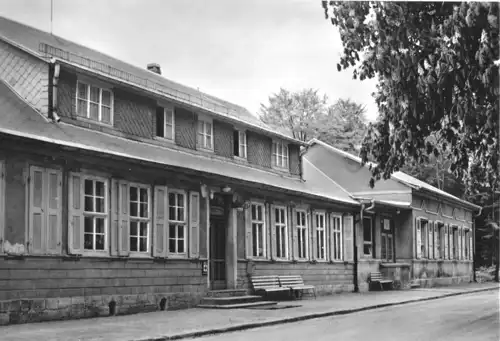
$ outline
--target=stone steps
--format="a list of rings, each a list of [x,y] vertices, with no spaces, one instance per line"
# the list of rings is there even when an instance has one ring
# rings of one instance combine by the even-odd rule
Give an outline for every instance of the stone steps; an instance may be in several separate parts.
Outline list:
[[[223,289],[219,290],[214,290],[208,291],[206,296],[209,297],[226,297],[243,296],[247,295],[247,290],[245,289]]]
[[[246,295],[245,296],[241,296],[219,297],[206,297],[202,299],[201,304],[202,305],[232,305],[237,304],[252,303],[260,301],[262,301],[262,297],[260,296],[250,295]]]
[[[263,306],[269,307],[274,306],[278,304],[278,302],[268,301],[258,301],[256,302],[243,303],[231,304],[227,304],[223,305],[217,304],[213,305],[209,304],[204,304],[198,305],[199,308],[216,309],[232,309],[258,307],[265,307]]]

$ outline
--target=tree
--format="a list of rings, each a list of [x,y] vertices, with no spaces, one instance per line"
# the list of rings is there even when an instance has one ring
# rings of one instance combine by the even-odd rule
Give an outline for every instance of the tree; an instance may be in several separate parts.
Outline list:
[[[339,29],[344,51],[337,66],[338,70],[353,68],[353,78],[363,79],[377,77],[378,83],[374,97],[379,109],[380,119],[370,126],[363,142],[361,156],[364,163],[371,157],[376,164],[372,169],[371,187],[380,178],[387,179],[394,172],[413,161],[418,164],[424,163],[426,155],[440,156],[440,151],[447,151],[446,157],[450,164],[450,171],[464,183],[468,192],[478,191],[475,185],[485,185],[493,189],[498,188],[499,168],[499,82],[498,3],[402,2],[352,2],[322,1],[326,17]],[[433,133],[436,137],[435,142],[428,139]]]
[[[317,138],[345,151],[358,153],[366,128],[364,113],[365,107],[349,99],[339,99],[329,107],[327,95],[320,95],[317,90],[309,89],[293,92],[283,89],[278,92],[269,96],[267,105],[261,104],[260,115],[261,121],[277,129],[284,130],[289,133],[295,138],[305,142],[313,138]]]

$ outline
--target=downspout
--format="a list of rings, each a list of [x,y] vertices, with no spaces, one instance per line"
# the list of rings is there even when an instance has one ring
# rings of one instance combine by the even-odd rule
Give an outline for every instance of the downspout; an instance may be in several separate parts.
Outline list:
[[[473,246],[473,250],[471,250],[472,254],[473,266],[473,282],[477,282],[476,275],[476,259],[475,255],[476,245],[476,224],[475,220],[477,219],[474,219],[472,228]],[[475,218],[479,217],[482,213],[482,207],[480,207],[479,212],[478,214],[473,217]]]
[[[356,230],[357,230],[356,226],[354,226],[353,231],[354,254],[353,277],[353,282],[354,288],[353,292],[359,292],[358,275],[358,250],[357,235]],[[364,203],[361,204],[360,217],[360,226],[362,226],[364,217],[364,212],[367,211],[367,212],[371,210],[375,207],[375,201],[373,198],[371,201],[371,206],[367,208],[366,207]]]
[[[54,121],[59,123],[61,119],[57,112],[58,96],[58,84],[60,72],[60,64],[56,63],[54,59],[50,60],[54,67],[52,81],[52,88],[51,108],[50,118]]]

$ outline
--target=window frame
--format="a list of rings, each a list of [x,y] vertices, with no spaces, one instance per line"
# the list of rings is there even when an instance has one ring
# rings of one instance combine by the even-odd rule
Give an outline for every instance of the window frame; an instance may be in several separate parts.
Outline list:
[[[6,179],[5,170],[5,162],[4,160],[0,158],[0,240],[3,242],[0,242],[0,254],[5,252],[4,251],[4,235],[6,218],[5,213],[5,197],[6,199],[5,190],[5,177]]]
[[[214,151],[214,134],[213,119],[209,117],[200,115],[198,115],[196,130],[196,144],[197,148],[198,148],[205,151]],[[208,123],[209,125],[210,123],[210,142],[211,146],[209,147],[206,146],[207,136],[209,136],[206,128]],[[203,129],[203,133],[200,133],[199,129],[200,127],[200,123],[202,123]],[[200,134],[202,137],[203,145],[200,145],[199,140]]]
[[[250,205],[250,215],[251,237],[251,244],[252,248],[250,253],[252,259],[268,259],[267,240],[267,232],[266,205],[263,203],[255,201],[252,201]],[[254,232],[253,225],[256,224],[262,224],[262,256],[256,255],[254,253],[255,246],[254,243],[254,235],[253,230]],[[262,211],[262,220],[257,220],[253,219],[252,214],[253,206],[261,207]],[[258,240],[258,238],[255,239]],[[258,247],[257,250],[258,252]]]
[[[309,260],[309,228],[308,209],[296,209],[295,215],[297,232],[297,253],[298,251],[297,258],[300,261],[305,261]],[[300,257],[301,251],[301,245],[299,242],[299,236],[302,230],[304,231],[304,244],[303,257]],[[299,221],[297,219],[297,214],[304,214],[305,225],[299,224]]]
[[[163,136],[161,136],[157,135],[157,130],[156,133],[156,138],[170,142],[174,142],[175,140],[175,107],[171,105],[167,105],[163,104],[165,105],[159,105],[163,110]],[[172,119],[171,122],[171,128],[168,129],[170,129],[172,134],[172,138],[170,138],[166,137],[166,133],[167,129],[169,126],[167,123],[167,112],[171,112]],[[158,124],[158,122],[155,123]]]
[[[175,258],[188,258],[189,228],[188,213],[187,211],[189,206],[188,203],[188,198],[187,191],[179,189],[171,188],[167,188],[168,204],[168,229],[167,252],[167,256]],[[179,225],[183,225],[184,231],[184,252],[172,252],[170,249],[170,241],[172,238],[170,231],[170,224],[176,225],[176,232]],[[183,213],[184,217],[184,221],[174,220],[171,219],[170,212],[171,205],[170,198],[170,193],[178,195],[180,194],[184,196],[184,200],[183,201],[184,205],[184,209]],[[177,236],[173,239],[176,240],[176,250],[179,238]],[[182,206],[175,206],[176,208]]]
[[[394,253],[393,240],[394,236],[392,227],[394,223],[392,217],[383,216],[381,219],[381,253],[380,258],[384,261],[388,262],[392,262]],[[385,242],[385,255],[382,254],[382,246]],[[389,229],[385,229],[385,225],[388,220],[389,225]],[[391,250],[390,255],[392,257],[389,257],[389,249]]]
[[[245,129],[241,129],[235,128],[234,131],[238,133],[238,154],[240,155],[234,155],[235,158],[243,160],[247,160],[248,158],[248,149],[247,132]],[[241,150],[242,146],[244,151],[245,156],[241,156]],[[244,143],[242,143],[242,138],[241,140],[242,134],[244,137]]]
[[[319,262],[327,262],[328,260],[327,234],[327,223],[326,221],[327,217],[326,212],[322,211],[315,211],[313,217],[315,229],[316,237],[316,252],[315,259]],[[319,255],[320,255],[319,240],[320,242],[319,235],[322,231],[323,251],[323,255],[322,259]],[[323,225],[320,230],[318,222],[322,220],[315,219],[320,216],[323,217]]]
[[[332,222],[331,227],[331,233],[332,237],[331,244],[331,249],[332,261],[343,261],[344,259],[343,231],[343,217],[341,213],[331,213],[330,218]],[[337,229],[335,226],[334,219],[338,219],[339,224]],[[337,236],[338,245],[335,243],[336,239]],[[336,254],[336,250],[339,254],[338,258]],[[337,246],[340,249],[337,250]]]
[[[279,169],[282,170],[287,170],[289,169],[290,157],[289,144],[286,142],[282,140],[273,140],[272,145],[272,149],[271,153],[272,161],[271,163],[273,168]],[[286,164],[278,164],[278,159],[279,161],[280,155],[282,161],[286,158]],[[281,154],[278,153],[278,146],[282,147],[281,148]],[[284,148],[286,148],[286,157],[284,153],[283,152]]]
[[[420,240],[421,247],[425,248],[421,251],[420,259],[430,259],[428,258],[429,252],[428,254],[429,242],[428,240],[429,236],[429,220],[426,218],[421,218],[419,219],[421,235],[420,233],[421,242]]]
[[[130,256],[135,257],[151,257],[151,248],[153,216],[152,215],[153,212],[152,207],[153,203],[152,196],[151,186],[139,183],[133,182],[128,182],[128,187],[129,193],[132,187],[138,188],[138,201],[136,202],[138,206],[138,214],[140,211],[140,189],[147,189],[148,207],[148,217],[146,218],[138,216],[132,216],[130,206],[132,202],[130,193],[128,196],[129,200],[127,210],[128,208],[129,229],[128,233],[129,241],[129,250]],[[132,251],[131,246],[132,244],[130,240],[132,236],[131,231],[131,221],[139,222],[147,222],[146,251]],[[139,239],[139,231],[140,227],[138,223],[138,233],[136,237]]]
[[[90,174],[83,172],[79,173],[82,183],[82,189],[81,198],[83,205],[82,216],[84,220],[87,216],[95,217],[104,218],[104,250],[90,250],[85,248],[85,242],[83,239],[82,255],[87,256],[94,256],[101,257],[110,255],[110,249],[109,245],[110,237],[110,223],[111,219],[110,214],[110,187],[108,178],[102,176]],[[99,181],[104,183],[104,195],[105,193],[104,202],[105,205],[103,213],[99,212],[87,212],[85,209],[85,180],[92,180],[95,185],[95,181]],[[83,221],[83,234],[85,237],[85,225]],[[94,224],[94,232],[95,230],[95,222]],[[94,198],[95,201],[95,195]],[[94,239],[95,242],[95,236]]]
[[[103,85],[102,83],[83,78],[78,78],[76,83],[75,106],[75,115],[78,119],[107,126],[114,126],[114,93],[111,87]],[[90,100],[90,87],[95,87],[99,89],[98,118],[97,120],[90,117],[90,103],[97,103]],[[102,103],[102,95],[103,91],[108,91],[110,94],[110,122],[108,123],[102,121],[102,106],[109,107]],[[85,100],[87,104],[86,115],[85,117],[78,115],[79,104],[79,100]],[[81,83],[87,87],[87,99],[79,98],[79,86]]]
[[[279,260],[289,260],[289,242],[288,240],[289,236],[289,232],[288,211],[286,206],[275,205],[273,209],[274,209],[274,213],[275,217],[273,224],[273,228],[275,229],[275,234],[276,236],[275,241],[275,245],[272,246],[276,248],[276,258]],[[284,255],[278,255],[278,250],[279,250],[277,242],[278,240],[277,235],[278,237],[278,224],[276,221],[276,211],[278,210],[283,211],[284,222],[279,222],[280,231],[283,227],[284,231],[284,236],[281,236],[281,238],[284,238],[284,251]]]
[[[452,252],[450,253],[452,257],[449,258],[452,260],[459,260],[459,252],[458,248],[459,244],[459,233],[458,235],[459,226],[454,224],[450,224],[451,230],[451,243],[452,247],[450,251]]]

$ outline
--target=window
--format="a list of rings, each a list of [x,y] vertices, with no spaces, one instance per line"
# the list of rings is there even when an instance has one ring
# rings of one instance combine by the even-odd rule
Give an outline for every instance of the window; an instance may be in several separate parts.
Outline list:
[[[298,251],[298,255],[297,255],[299,259],[304,259],[308,258],[308,231],[307,226],[306,211],[296,211],[296,221],[297,233]]]
[[[77,116],[106,124],[112,124],[113,106],[113,94],[109,89],[105,89],[92,85],[77,81],[76,108]]]
[[[285,207],[275,207],[275,221],[276,243],[276,257],[279,258],[284,259],[288,258],[288,238],[287,223],[287,219],[286,215],[287,211]]]
[[[431,222],[429,222],[427,226],[428,236],[427,254],[427,258],[429,259],[433,259],[434,257],[434,230],[433,223]]]
[[[435,258],[438,259],[443,259],[443,253],[444,255],[443,248],[442,236],[443,232],[443,224],[441,223],[436,222],[435,225],[434,229],[435,229],[434,233],[435,239]]]
[[[470,234],[468,230],[465,230],[464,247],[464,259],[467,260],[469,259],[469,249],[470,241],[469,243]]]
[[[428,223],[426,220],[422,220],[420,221],[421,231],[421,254],[422,258],[428,257],[427,256],[427,243],[428,235],[427,237],[428,232],[427,227],[428,227]]]
[[[177,254],[181,255],[186,253],[187,243],[187,229],[186,206],[186,197],[185,193],[180,191],[170,190],[169,195],[169,245],[168,249],[170,254]]]
[[[174,109],[170,107],[157,107],[156,116],[156,136],[170,140],[174,140],[175,133],[174,128],[175,124],[174,122],[175,120]]]
[[[107,198],[106,182],[103,180],[90,178],[86,178],[84,181],[84,250],[89,251],[106,251],[106,237],[107,215]]]
[[[332,239],[333,237],[332,244],[332,260],[341,260],[343,259],[342,242],[342,231],[341,216],[339,215],[332,215]]]
[[[381,250],[381,258],[386,261],[393,261],[393,230],[392,232],[393,221],[389,219],[382,219],[382,231]]]
[[[4,241],[4,234],[5,214],[5,182],[4,163],[1,159],[0,161],[0,240]],[[3,251],[3,242],[0,242],[0,253],[4,252]]]
[[[236,130],[234,132],[234,155],[238,157],[246,159],[247,157],[247,144],[246,131]]]
[[[325,214],[323,213],[315,213],[314,216],[316,232],[316,240],[317,252],[316,256],[318,260],[326,260],[326,241],[325,218]]]
[[[453,226],[452,229],[452,236],[451,240],[452,244],[452,259],[458,259],[458,228],[455,226]]]
[[[200,148],[212,150],[213,148],[213,127],[211,121],[206,120],[198,118],[198,135],[197,144]]]
[[[273,142],[273,147],[272,145],[273,150],[272,155],[272,165],[277,167],[284,168],[288,168],[288,161],[289,157],[288,150],[288,146],[283,142]]]
[[[251,218],[252,240],[252,257],[265,257],[266,253],[265,242],[266,244],[265,235],[265,224],[264,220],[265,214],[264,209],[264,205],[260,204],[251,204]]]
[[[364,217],[363,220],[363,251],[364,255],[374,257],[372,246],[372,218],[368,217]]]
[[[130,185],[129,190],[129,204],[130,208],[129,210],[130,214],[129,221],[129,243],[130,251],[133,252],[145,253],[149,252],[148,242],[150,233],[151,220],[150,215],[150,192],[149,187],[134,185]]]
[[[29,190],[29,202],[28,241],[27,245],[29,254],[56,254],[61,252],[61,238],[62,180],[61,172],[57,170],[32,166],[30,167]],[[0,206],[0,214],[3,210]],[[2,186],[0,185],[0,191]]]

